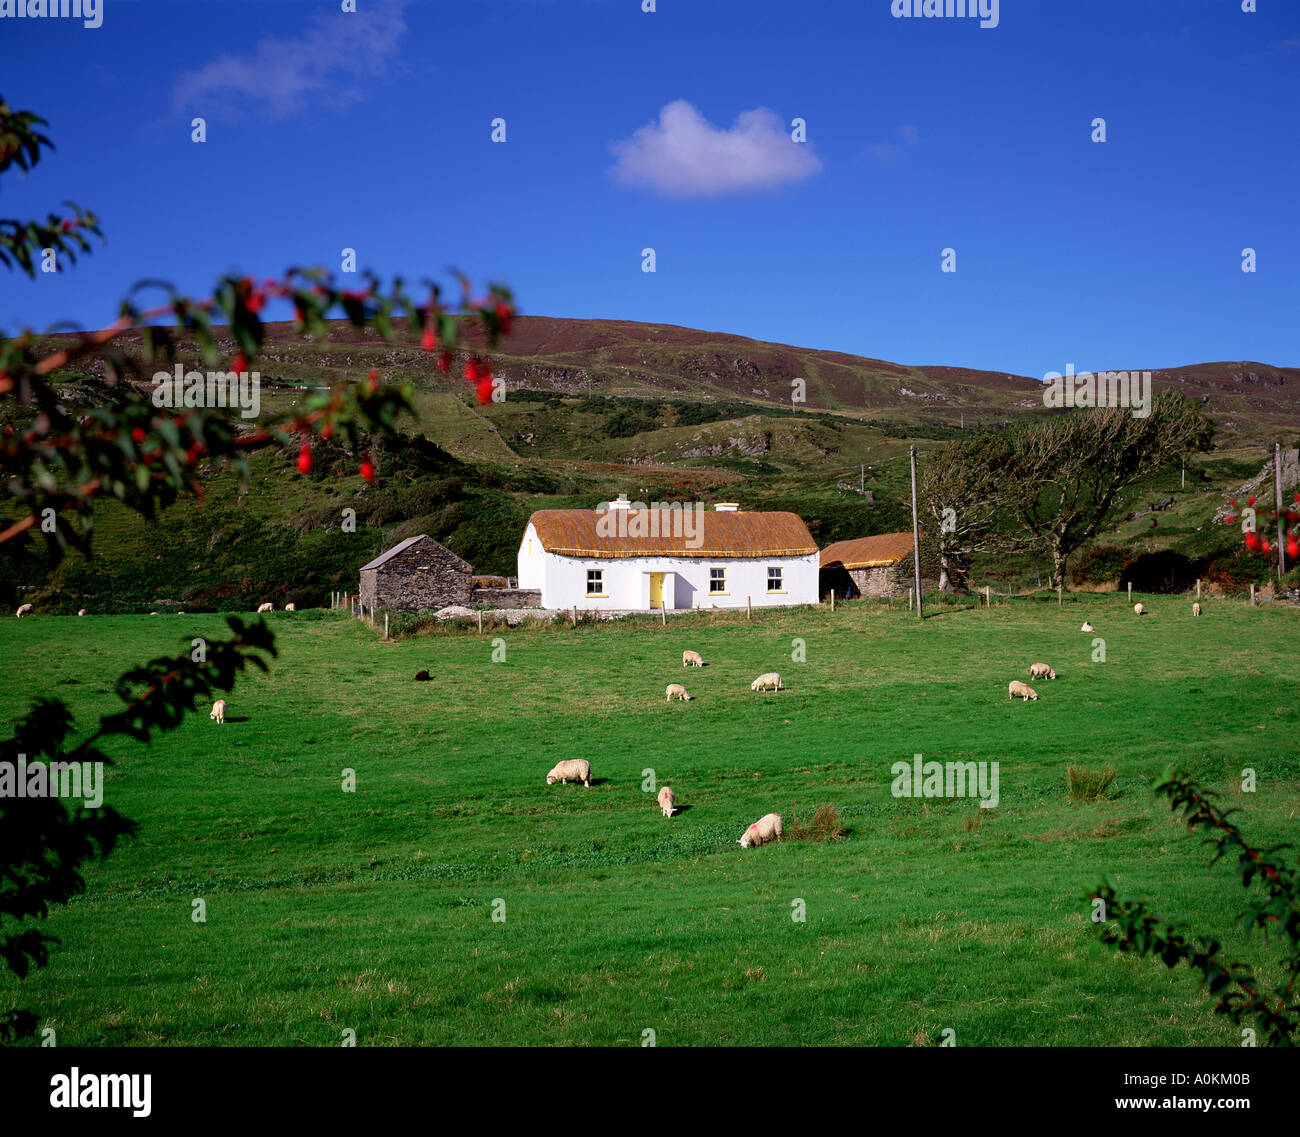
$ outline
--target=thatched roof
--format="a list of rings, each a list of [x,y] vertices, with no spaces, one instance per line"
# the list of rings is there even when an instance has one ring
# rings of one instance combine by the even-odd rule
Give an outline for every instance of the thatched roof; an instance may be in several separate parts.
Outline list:
[[[838,564],[846,569],[872,568],[896,564],[913,552],[913,538],[910,532],[885,534],[833,543],[820,552],[820,567],[824,569]]]
[[[703,559],[800,556],[815,553],[818,549],[802,519],[790,512],[694,511],[636,509],[600,511],[575,509],[537,511],[530,519],[545,552],[574,557],[621,559],[649,556],[668,556]]]

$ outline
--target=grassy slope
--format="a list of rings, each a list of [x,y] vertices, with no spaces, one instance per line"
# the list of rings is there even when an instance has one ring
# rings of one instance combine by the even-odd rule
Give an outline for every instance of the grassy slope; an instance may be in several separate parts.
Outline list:
[[[1293,834],[1300,795],[1293,674],[1294,614],[1215,603],[1193,624],[1186,601],[1144,597],[1154,615],[1139,622],[1118,597],[1087,600],[944,613],[919,626],[901,610],[866,606],[678,622],[510,632],[505,663],[492,663],[488,637],[436,637],[384,645],[357,622],[275,615],[282,654],[269,676],[240,681],[224,728],[200,716],[146,750],[124,745],[109,780],[108,801],[141,823],[141,835],[88,874],[88,894],[48,921],[63,942],[48,968],[21,985],[0,979],[0,1003],[35,1006],[64,1043],[334,1044],[351,1027],[361,1043],[638,1043],[650,1027],[661,1043],[914,1043],[954,1027],[959,1044],[1234,1044],[1235,1033],[1207,1013],[1192,978],[1154,963],[1090,957],[1090,934],[1074,898],[1105,869],[1167,913],[1242,948],[1229,916],[1240,907],[1240,888],[1147,792],[1149,778],[1176,760],[1231,794],[1250,837],[1265,844]],[[0,620],[0,716],[17,717],[34,691],[66,697],[84,724],[113,705],[110,679],[128,664],[221,632],[216,616]],[[929,760],[999,760],[1002,804],[993,812],[964,801],[909,802],[890,797],[890,764],[922,752]],[[767,810],[810,812],[821,801],[839,805],[852,832],[844,843],[738,849],[741,828]],[[1119,798],[1091,806],[1067,802],[1063,767],[1073,760],[1119,767]],[[1053,662],[1062,678],[1038,684],[1039,703],[1007,702],[1004,685],[1036,658]],[[667,706],[661,694],[688,645],[711,662],[685,678],[697,701]],[[545,787],[543,775],[558,758],[589,756],[599,785]],[[674,784],[686,812],[668,822],[639,787],[645,767]],[[790,690],[762,697],[747,690],[754,673],[777,667]],[[1084,614],[1107,640],[1108,662],[1094,664]],[[1260,772],[1257,795],[1233,793],[1244,765]],[[357,770],[358,793],[339,792],[344,767]],[[807,663],[789,662],[794,636],[807,640]],[[189,920],[193,897],[206,898],[207,924]],[[792,899],[807,901],[807,924],[791,922]],[[506,923],[489,919],[495,897],[506,901]],[[409,682],[425,666],[438,682]]]

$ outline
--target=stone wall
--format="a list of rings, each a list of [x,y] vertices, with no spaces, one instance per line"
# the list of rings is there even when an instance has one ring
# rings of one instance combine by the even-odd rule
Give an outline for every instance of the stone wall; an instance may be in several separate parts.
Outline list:
[[[402,611],[436,610],[451,605],[470,605],[472,592],[472,568],[468,563],[430,538],[418,542],[377,567],[361,572],[360,599],[365,605]]]
[[[822,597],[833,589],[839,599],[844,597],[846,587],[850,590],[850,597],[885,598],[905,598],[914,586],[913,557],[909,554],[893,565],[847,570],[842,568],[824,569],[820,575]],[[934,592],[938,586],[938,566],[936,557],[932,565],[930,556],[922,550],[922,592]]]
[[[541,589],[475,588],[471,595],[471,606],[475,607],[484,605],[502,609],[541,608]]]

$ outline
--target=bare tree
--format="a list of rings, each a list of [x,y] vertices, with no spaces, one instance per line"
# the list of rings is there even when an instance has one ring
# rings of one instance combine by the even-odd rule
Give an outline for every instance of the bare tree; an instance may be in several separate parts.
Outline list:
[[[927,457],[921,483],[921,507],[938,553],[940,568],[939,591],[967,591],[967,577],[972,555],[1008,546],[1010,539],[998,524],[1008,516],[1006,469],[1009,453],[1008,439],[1002,434],[988,434],[950,444]]]
[[[1063,584],[1069,556],[1097,533],[1110,516],[1123,491],[1191,451],[1207,449],[1214,428],[1210,420],[1184,396],[1168,391],[1154,399],[1147,417],[1137,418],[1126,407],[1079,411],[1020,428],[1011,433],[1005,471],[1012,484],[1006,502],[1024,527],[1027,544],[1043,548],[1051,558],[1054,588]]]

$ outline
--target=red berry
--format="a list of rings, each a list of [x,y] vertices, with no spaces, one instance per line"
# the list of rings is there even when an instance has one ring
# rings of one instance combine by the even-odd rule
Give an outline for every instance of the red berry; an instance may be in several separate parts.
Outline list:
[[[1244,540],[1247,548],[1253,551],[1257,551],[1261,548],[1261,543],[1260,539],[1256,533],[1251,532],[1246,534]]]
[[[1272,552],[1272,547],[1268,538],[1264,538],[1261,543],[1262,551],[1267,554]]]
[[[264,305],[266,298],[265,293],[261,292],[254,292],[249,298],[246,305],[249,311],[256,314],[260,312]]]
[[[373,483],[375,476],[375,467],[368,457],[362,461],[360,468],[360,473],[364,480],[369,483]]]
[[[492,402],[494,383],[490,368],[485,368],[480,374],[476,382],[476,394],[480,403],[487,404]]]
[[[479,380],[479,375],[478,362],[475,358],[471,357],[467,362],[464,369],[464,377],[468,382],[476,384]]]
[[[231,370],[241,374],[247,371],[248,362],[243,352],[238,352],[231,365]]]
[[[1288,539],[1286,548],[1288,556],[1293,559],[1300,558],[1300,543],[1293,534]]]
[[[146,437],[146,433],[142,428],[138,426],[132,429],[131,434],[132,440],[138,444],[143,443]]]
[[[322,430],[322,435],[323,439],[328,440],[332,437],[333,429],[333,424],[330,422],[326,422]]]
[[[438,367],[444,373],[449,372],[452,361],[452,356],[449,351],[443,350],[440,355],[438,361]]]
[[[513,312],[509,305],[499,300],[494,307],[498,318],[501,334],[509,334],[510,329],[513,316]]]
[[[1254,507],[1256,500],[1256,496],[1252,495],[1248,500],[1248,505]]]
[[[422,337],[422,345],[424,350],[431,353],[436,349],[437,339],[431,320],[425,326]]]
[[[372,393],[377,391],[379,386],[379,378],[377,370],[371,370],[368,374],[369,389]]]
[[[305,475],[308,474],[312,466],[312,454],[309,442],[304,441],[301,445],[297,460],[297,465],[299,472]]]

